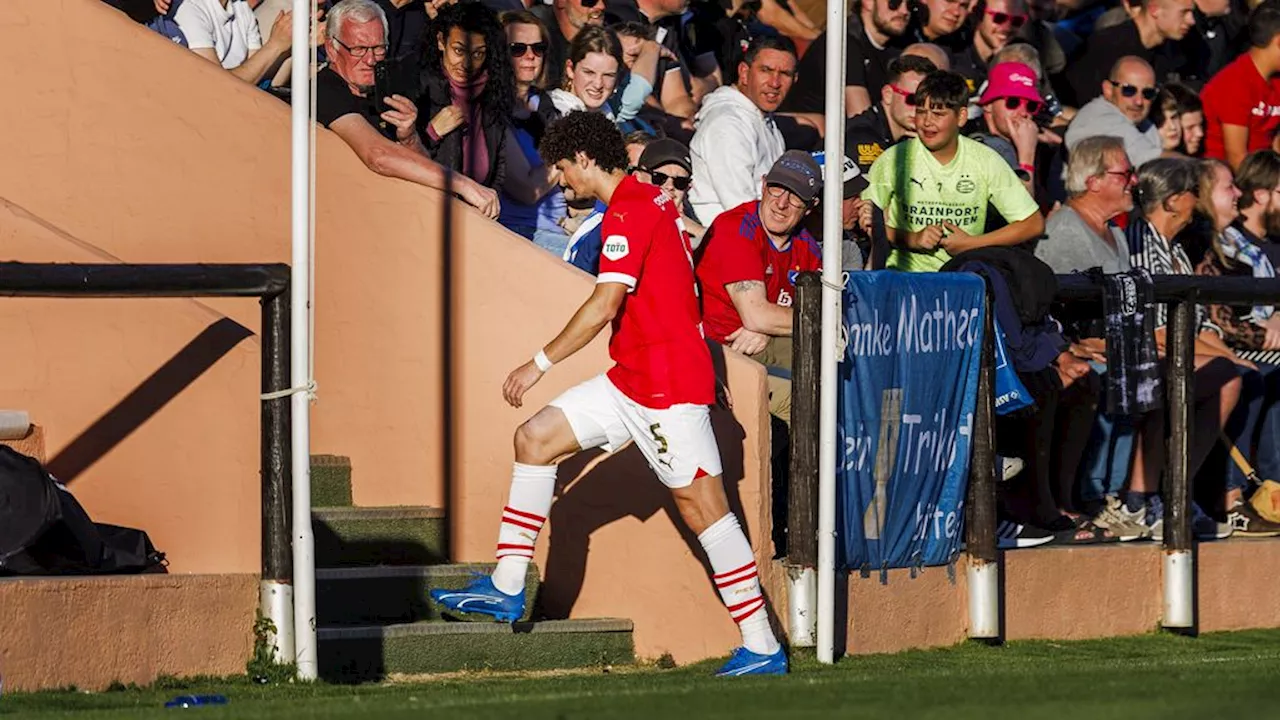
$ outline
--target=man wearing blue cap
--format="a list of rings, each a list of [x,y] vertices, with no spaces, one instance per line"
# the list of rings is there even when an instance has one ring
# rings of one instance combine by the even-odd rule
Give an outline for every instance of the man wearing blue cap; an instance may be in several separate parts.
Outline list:
[[[696,269],[702,295],[704,333],[707,337],[755,359],[768,367],[789,371],[791,363],[792,306],[794,302],[796,273],[821,269],[821,249],[812,234],[803,227],[803,221],[819,203],[823,185],[821,168],[812,156],[799,150],[785,152],[765,175],[760,201],[750,201],[718,215],[707,231]],[[789,423],[790,398],[789,372],[769,374],[770,412]]]

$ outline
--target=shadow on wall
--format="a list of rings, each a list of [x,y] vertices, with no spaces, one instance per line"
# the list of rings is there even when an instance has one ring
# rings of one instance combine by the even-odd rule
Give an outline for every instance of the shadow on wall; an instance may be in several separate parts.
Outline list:
[[[99,418],[49,461],[47,470],[65,484],[69,484],[146,422],[245,339],[254,335],[249,329],[227,318],[222,318],[209,325],[168,361],[154,372],[118,403]]]

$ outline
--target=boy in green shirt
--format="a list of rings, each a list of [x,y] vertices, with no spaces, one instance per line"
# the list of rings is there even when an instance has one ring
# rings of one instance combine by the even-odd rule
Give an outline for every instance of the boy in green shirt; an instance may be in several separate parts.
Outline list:
[[[862,197],[883,210],[888,239],[892,248],[885,267],[905,271],[928,272],[939,270],[952,256],[978,247],[1018,245],[1042,235],[1045,223],[1037,204],[1004,159],[984,145],[959,134],[966,121],[969,92],[962,76],[942,70],[928,74],[908,102],[914,101],[917,136],[890,147],[872,165]],[[1005,227],[984,234],[988,202],[1009,222]]]

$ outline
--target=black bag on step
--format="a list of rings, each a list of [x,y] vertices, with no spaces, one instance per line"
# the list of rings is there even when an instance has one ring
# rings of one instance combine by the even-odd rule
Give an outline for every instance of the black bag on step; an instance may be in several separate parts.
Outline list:
[[[163,570],[164,554],[157,552],[144,531],[105,524],[94,523],[73,496],[55,481],[36,460],[0,444],[0,575],[66,575],[132,573]]]

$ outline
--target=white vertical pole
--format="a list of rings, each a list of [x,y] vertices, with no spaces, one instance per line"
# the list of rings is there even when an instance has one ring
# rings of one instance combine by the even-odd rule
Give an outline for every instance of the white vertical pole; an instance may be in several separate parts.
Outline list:
[[[1164,584],[1162,626],[1167,629],[1176,630],[1189,630],[1194,628],[1194,558],[1191,550],[1164,550],[1163,575]]]
[[[844,108],[844,83],[846,32],[846,0],[828,0],[826,25],[825,152],[822,210],[823,224],[823,272],[820,373],[818,560],[818,621],[816,651],[820,662],[830,664],[834,662],[835,615],[836,468],[837,354],[841,323],[842,251],[843,226],[842,217],[845,113]]]
[[[791,647],[814,647],[816,643],[816,620],[814,611],[816,607],[816,574],[814,568],[804,567],[789,567],[787,570],[790,583],[790,591],[788,596],[789,608],[789,638]]]
[[[292,114],[291,135],[292,142],[291,247],[291,384],[295,389],[310,382],[309,345],[310,256],[311,70],[310,59],[312,0],[293,0],[292,66],[291,71]],[[314,542],[311,523],[309,416],[310,393],[296,391],[291,397],[292,439],[292,531],[294,603],[294,641],[299,680],[314,680],[318,675],[315,617],[315,593]]]

